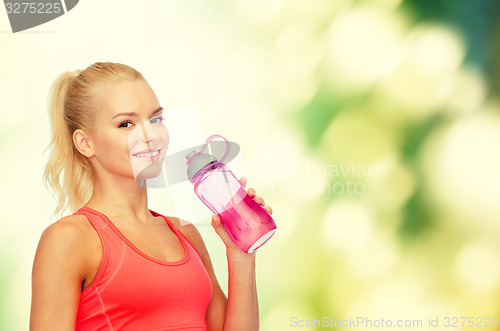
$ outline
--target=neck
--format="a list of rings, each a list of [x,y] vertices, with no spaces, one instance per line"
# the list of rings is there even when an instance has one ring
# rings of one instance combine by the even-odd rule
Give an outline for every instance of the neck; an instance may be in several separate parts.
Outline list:
[[[115,217],[132,218],[146,223],[150,222],[153,217],[149,211],[148,206],[147,188],[143,185],[138,184],[135,179],[114,174],[107,173],[106,176],[100,176],[96,173],[94,184],[93,193],[86,206],[97,210],[110,217]]]

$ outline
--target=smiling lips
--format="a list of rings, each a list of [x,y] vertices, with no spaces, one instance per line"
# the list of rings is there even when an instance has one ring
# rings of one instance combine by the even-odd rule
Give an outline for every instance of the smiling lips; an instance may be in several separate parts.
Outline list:
[[[157,148],[157,149],[139,153],[135,154],[133,154],[133,156],[138,157],[145,158],[149,158],[154,157],[158,155],[159,155],[161,148]]]

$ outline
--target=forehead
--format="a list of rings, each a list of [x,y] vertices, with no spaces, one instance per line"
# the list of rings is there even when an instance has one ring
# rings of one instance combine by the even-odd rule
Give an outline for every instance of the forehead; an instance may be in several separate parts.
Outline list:
[[[101,108],[101,113],[107,117],[111,117],[120,112],[136,112],[140,114],[142,112],[149,112],[159,104],[156,96],[154,92],[146,81],[140,79],[136,80],[129,80],[116,83],[110,85],[101,90],[101,98],[100,102]]]

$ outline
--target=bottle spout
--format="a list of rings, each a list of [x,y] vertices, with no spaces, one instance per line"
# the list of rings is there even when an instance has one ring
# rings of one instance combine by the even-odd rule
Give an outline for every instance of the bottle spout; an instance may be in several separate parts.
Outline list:
[[[191,151],[188,155],[186,155],[187,162],[185,163],[188,164],[192,161],[193,156],[196,154],[196,151],[195,150]]]

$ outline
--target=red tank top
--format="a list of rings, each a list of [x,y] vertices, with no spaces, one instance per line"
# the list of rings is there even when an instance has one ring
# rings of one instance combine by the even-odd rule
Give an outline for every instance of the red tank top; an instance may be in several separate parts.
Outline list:
[[[212,296],[212,288],[211,281],[198,252],[181,232],[163,215],[148,209],[154,216],[162,216],[181,242],[185,252],[184,257],[177,261],[169,262],[158,260],[145,254],[132,244],[104,214],[89,207],[82,207],[73,214],[84,214],[98,232],[103,248],[103,259],[93,282],[81,293],[76,322],[76,331],[125,330],[141,331],[180,330],[206,330],[206,312]]]

